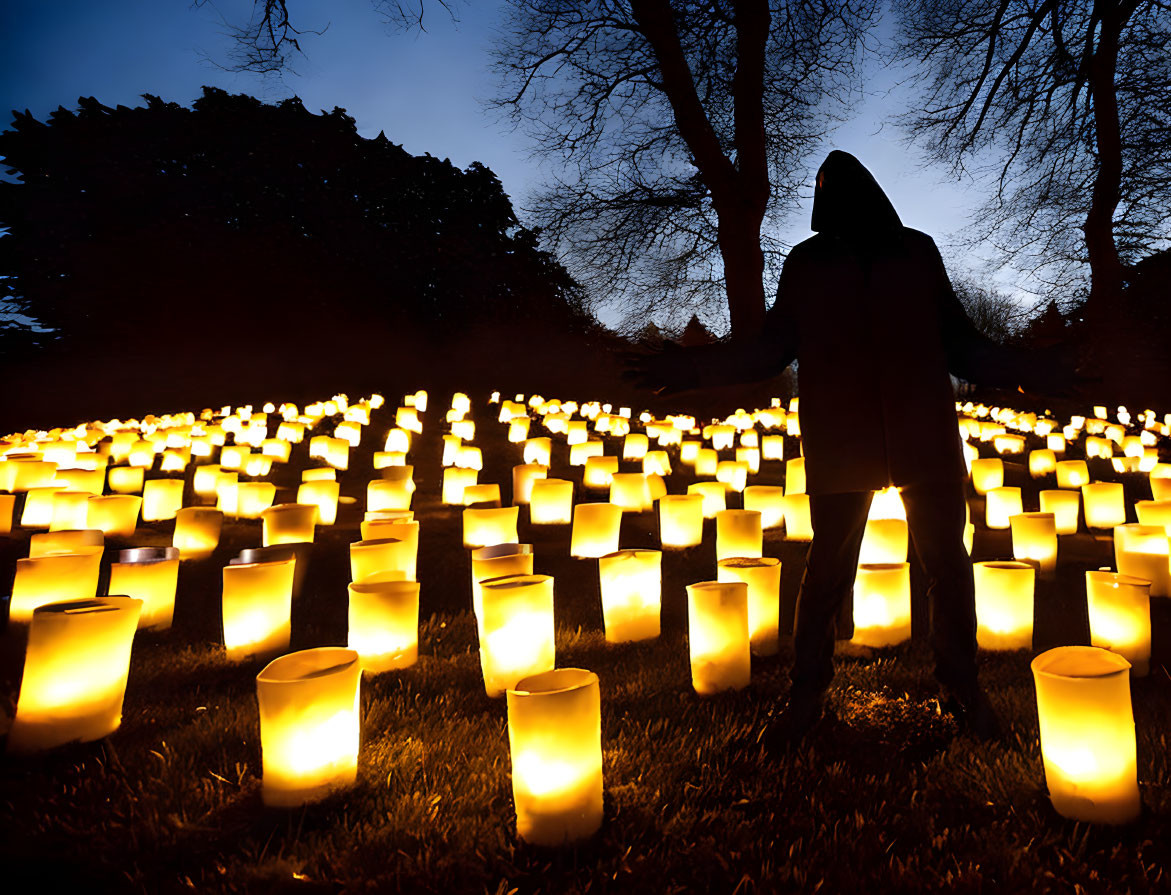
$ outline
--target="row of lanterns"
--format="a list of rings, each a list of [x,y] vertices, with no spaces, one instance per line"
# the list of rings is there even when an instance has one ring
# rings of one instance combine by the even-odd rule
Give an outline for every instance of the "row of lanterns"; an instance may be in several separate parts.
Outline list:
[[[702,518],[716,518],[719,579],[688,586],[689,617],[693,620],[689,641],[692,655],[693,684],[699,693],[721,690],[748,684],[749,641],[756,652],[776,651],[776,610],[780,574],[779,562],[761,556],[761,528],[785,524],[792,529],[787,534],[802,538],[812,535],[808,525],[808,500],[804,497],[800,456],[787,461],[788,493],[779,487],[746,485],[749,471],[758,468],[761,454],[771,459],[783,458],[783,443],[778,436],[748,437],[757,435],[751,428],[755,423],[788,425],[790,434],[797,434],[796,415],[775,407],[756,417],[738,412],[735,421],[709,427],[707,434],[713,446],[688,449],[700,442],[686,442],[681,433],[694,430],[694,420],[671,420],[667,427],[647,418],[639,420],[646,426],[648,435],[629,431],[622,415],[606,420],[609,434],[624,434],[623,458],[644,460],[644,473],[625,474],[618,471],[617,458],[606,458],[599,448],[583,448],[588,445],[602,445],[589,439],[585,423],[590,419],[600,431],[607,431],[598,417],[609,416],[608,408],[582,408],[585,420],[564,419],[564,407],[541,407],[543,420],[553,433],[563,421],[572,459],[584,466],[583,485],[597,489],[609,488],[611,501],[601,504],[572,504],[573,481],[547,478],[551,439],[527,437],[531,423],[518,424],[524,418],[519,396],[516,402],[502,402],[501,421],[509,424],[509,439],[524,443],[526,464],[517,467],[513,475],[513,507],[486,506],[487,503],[499,503],[499,486],[481,486],[475,479],[480,465],[479,451],[462,442],[474,433],[474,424],[465,418],[470,402],[461,406],[458,395],[447,417],[453,433],[445,438],[445,464],[450,447],[451,463],[444,470],[444,502],[472,504],[465,511],[465,545],[480,554],[495,551],[496,555],[483,555],[484,560],[526,555],[519,549],[516,527],[520,505],[528,498],[530,521],[534,524],[571,523],[571,554],[599,559],[607,639],[624,640],[658,636],[658,601],[657,598],[662,553],[652,550],[618,550],[617,533],[623,511],[639,512],[658,504],[664,549],[692,546],[702,538]],[[530,551],[528,569],[477,579],[476,555],[473,554],[473,593],[480,593],[480,603],[477,610],[482,662],[487,692],[509,692],[510,727],[514,700],[518,705],[526,704],[520,695],[576,690],[570,683],[572,675],[560,681],[544,677],[572,671],[584,678],[587,687],[590,673],[571,669],[554,670],[552,653],[552,578],[533,574]],[[273,686],[306,677],[316,680],[339,674],[345,678],[351,666],[381,670],[413,662],[417,651],[418,584],[400,570],[374,566],[403,564],[402,561],[373,559],[373,566],[361,562],[364,553],[388,549],[377,544],[378,539],[401,544],[398,538],[366,539],[366,525],[363,526],[363,540],[352,547],[353,581],[350,585],[351,649],[312,660],[330,663],[327,667],[299,661],[282,662],[299,654],[275,660],[258,679],[258,696],[267,684]],[[234,506],[223,495],[232,491],[220,478],[226,465],[241,465],[248,461],[237,454],[225,465],[222,453],[212,488],[223,510],[181,506],[182,488],[178,488],[180,505],[174,506],[175,484],[158,486],[149,491],[168,495],[161,510],[155,500],[150,511],[151,517],[173,510],[176,518],[176,547],[182,551],[178,516],[186,510],[204,515],[200,521],[218,527],[228,509],[233,514],[263,518],[265,546],[312,541],[312,529],[330,508],[336,512],[338,489],[334,470],[348,468],[348,449],[361,437],[361,425],[368,423],[372,401],[337,427],[333,437],[311,442],[310,453],[330,464],[323,470],[306,470],[297,504],[272,505],[274,489],[268,482],[235,483]],[[909,634],[909,577],[906,562],[905,524],[869,525],[863,557],[877,560],[861,563],[855,596],[856,638],[874,645],[896,642]],[[243,649],[242,655],[288,648],[287,609],[277,609],[270,620],[260,625],[268,632],[258,638],[248,633],[229,636],[229,620],[248,616],[228,609],[238,597],[248,591],[250,582],[263,592],[290,592],[294,559],[247,563],[247,561],[224,568],[225,643],[230,654]],[[396,413],[396,427],[388,438],[387,450],[375,456],[385,477],[371,482],[367,492],[368,517],[379,512],[409,512],[413,481],[405,463],[410,432],[420,432],[419,413],[426,409],[409,400]],[[415,642],[402,635],[388,649],[378,649],[362,642],[362,633],[374,627],[362,615],[366,604],[398,607],[390,614],[410,617],[413,609]],[[691,460],[698,474],[716,474],[716,482],[696,482],[686,495],[668,495],[662,480],[670,475],[670,457],[666,451],[649,451],[649,432],[656,436],[663,447],[678,445],[681,460]],[[1025,593],[1023,585],[984,584],[986,581],[1024,579],[1035,567],[1023,562],[978,564],[978,601],[980,593]],[[1090,576],[1111,573],[1088,573],[1092,618],[1097,604],[1107,616],[1119,599],[1109,599],[1119,591],[1142,587],[1133,576],[1115,575],[1105,580]],[[17,489],[26,491],[25,513],[29,512],[29,500],[41,480],[25,469],[8,469],[13,464],[28,466],[50,463],[48,460],[0,460],[0,478],[7,476],[6,483],[33,486]],[[75,615],[134,614],[134,625],[130,629],[131,636],[143,613],[144,601],[123,597],[92,598],[87,605],[104,601],[128,600],[130,604],[99,608],[96,605]],[[515,644],[524,643],[522,652],[537,658],[522,667],[496,670],[490,647],[495,639],[511,645],[503,652],[514,658],[519,654]],[[981,643],[989,648],[1012,648],[1017,643],[1001,631],[1002,625],[988,624]],[[731,448],[739,431],[744,446],[737,449],[737,460],[724,467],[718,459],[713,467],[711,459],[718,449]],[[1115,485],[1068,479],[1083,489],[1088,521],[1118,519],[1115,506],[1114,516],[1090,516],[1092,484]],[[907,612],[891,612],[882,595],[892,592],[907,593]],[[724,499],[729,489],[743,493],[744,510],[727,510]],[[95,589],[97,560],[79,561],[85,551],[57,554],[74,557],[74,564],[91,570]],[[997,436],[996,449],[1010,453],[1024,444],[1024,436],[1017,440]],[[290,786],[272,782],[273,803],[287,803]],[[1004,512],[1014,531],[1014,547],[1029,538],[1016,536],[1017,518],[1026,514]],[[215,537],[193,538],[206,553],[218,543],[218,529]],[[546,513],[545,491],[558,495],[560,507]],[[288,462],[289,452],[271,448],[264,455]],[[245,512],[240,511],[240,485],[267,485],[267,488],[245,488]],[[1103,635],[1102,642],[1124,652],[1116,635]],[[986,495],[1004,487],[990,483],[995,480],[981,478]],[[1152,491],[1165,476],[1155,474],[1158,462],[1150,467]],[[1114,622],[1102,622],[1102,630],[1116,631],[1120,627],[1116,608]],[[1042,573],[1052,570],[1045,567],[1048,557],[1024,556],[1036,562]],[[147,485],[184,480],[155,479],[144,482],[142,500],[145,504]],[[1002,601],[1008,606],[1023,607],[1023,596],[1009,597]],[[528,607],[533,596],[548,612],[531,612]],[[302,436],[312,420],[285,420],[301,427]],[[1146,660],[1139,651],[1133,653],[1136,672]],[[973,484],[978,468],[983,476],[986,464],[973,460]],[[328,723],[340,724],[341,711],[328,713]],[[55,494],[49,518],[51,530],[59,499]],[[175,563],[177,558],[153,558],[152,565]],[[261,433],[255,422],[248,427],[254,441]],[[871,520],[872,523],[897,522],[880,514]],[[1096,489],[1110,495],[1111,500],[1121,488]],[[1126,543],[1127,534],[1119,536],[1115,527],[1116,544]],[[111,467],[111,489],[115,489],[113,474],[123,467]],[[1028,616],[1031,624],[1031,586],[1029,587]],[[241,631],[258,620],[238,623]],[[508,606],[524,604],[525,609],[509,611]],[[266,800],[270,800],[266,759]],[[1147,444],[1141,458],[1146,462],[1150,457]],[[997,614],[991,609],[981,614],[992,619]],[[598,802],[600,806],[600,761],[598,770]],[[516,545],[518,550],[501,552],[501,548]],[[41,525],[44,517],[34,514],[35,524]],[[45,612],[46,619],[57,611],[54,606]],[[69,507],[71,500],[60,500],[61,506]],[[86,493],[86,503],[98,495]],[[901,553],[902,559],[883,561]],[[518,823],[522,812],[518,794]],[[126,443],[127,439],[114,439],[111,443]],[[1033,475],[1042,474],[1039,462]],[[125,468],[143,471],[143,465]],[[129,662],[129,645],[126,648],[126,666]],[[531,784],[540,791],[546,784]],[[994,518],[989,504],[989,522]],[[593,688],[596,694],[596,677],[593,677]],[[173,610],[173,583],[170,597]],[[197,474],[207,466],[196,467]]]

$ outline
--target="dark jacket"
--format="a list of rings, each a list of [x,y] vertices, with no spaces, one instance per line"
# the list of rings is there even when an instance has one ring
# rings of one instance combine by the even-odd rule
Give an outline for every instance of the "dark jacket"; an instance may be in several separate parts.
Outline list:
[[[809,493],[875,490],[891,485],[958,480],[965,474],[950,373],[989,385],[1016,387],[1026,363],[1020,352],[1002,348],[976,332],[954,293],[937,249],[930,236],[903,226],[888,199],[866,169],[851,154],[834,151],[819,170],[813,211],[814,236],[795,246],[784,263],[776,301],[767,314],[760,340],[738,349],[739,378],[763,378],[798,360],[801,429]]]

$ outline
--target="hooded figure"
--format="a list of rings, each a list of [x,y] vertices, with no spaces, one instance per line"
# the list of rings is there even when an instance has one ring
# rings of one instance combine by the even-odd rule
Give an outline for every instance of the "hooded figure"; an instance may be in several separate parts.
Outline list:
[[[971,563],[963,544],[966,475],[949,372],[992,386],[1015,387],[1035,372],[1024,353],[998,346],[978,333],[955,295],[932,238],[905,226],[870,172],[851,154],[834,150],[818,170],[812,218],[814,236],[795,246],[784,263],[776,297],[757,340],[666,353],[641,364],[636,377],[677,389],[767,378],[797,359],[803,451],[814,532],[797,606],[790,702],[774,735],[784,741],[801,737],[821,715],[824,693],[832,678],[835,622],[852,588],[872,493],[893,484],[902,490],[911,542],[927,574],[937,676],[959,721],[982,737],[996,736],[999,724],[977,680],[974,593]]]

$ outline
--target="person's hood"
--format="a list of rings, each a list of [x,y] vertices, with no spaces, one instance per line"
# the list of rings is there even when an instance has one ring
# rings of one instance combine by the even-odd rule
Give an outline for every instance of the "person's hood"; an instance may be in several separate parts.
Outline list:
[[[818,170],[814,196],[811,229],[819,233],[881,240],[902,230],[902,223],[893,205],[868,169],[852,155],[844,151],[833,150]]]

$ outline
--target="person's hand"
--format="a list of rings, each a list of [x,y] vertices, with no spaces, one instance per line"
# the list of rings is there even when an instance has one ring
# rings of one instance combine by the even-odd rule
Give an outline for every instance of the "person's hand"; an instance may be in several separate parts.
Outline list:
[[[671,342],[664,342],[661,349],[628,352],[621,356],[626,368],[622,378],[638,388],[652,391],[658,395],[670,394],[699,387],[699,367],[693,351],[683,348]]]

